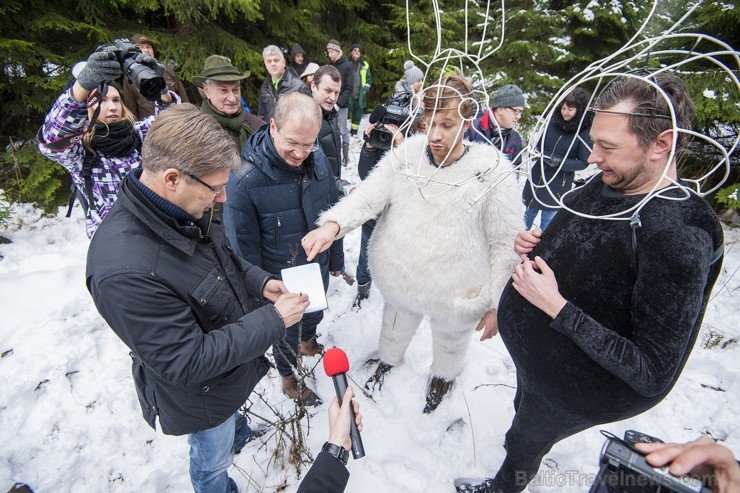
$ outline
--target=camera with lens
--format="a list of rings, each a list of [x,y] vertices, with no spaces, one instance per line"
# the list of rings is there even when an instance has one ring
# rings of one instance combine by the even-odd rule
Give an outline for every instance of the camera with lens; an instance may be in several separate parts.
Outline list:
[[[121,66],[122,71],[129,79],[146,99],[153,101],[157,100],[166,88],[166,81],[158,72],[148,65],[142,64],[135,59],[142,53],[139,47],[124,38],[119,38],[114,40],[113,44],[102,45],[98,47],[96,51],[101,52],[106,52],[112,54]]]
[[[402,92],[391,95],[384,105],[376,107],[373,111],[370,117],[370,124],[378,122],[378,124],[366,139],[370,146],[383,150],[387,150],[392,147],[394,131],[393,132],[384,127],[389,124],[397,126],[401,132],[407,126],[419,120],[421,115],[418,112],[412,122],[410,117],[411,111],[411,105],[413,97],[411,93]]]
[[[688,475],[679,477],[671,475],[667,466],[658,468],[650,465],[645,458],[645,454],[633,447],[637,443],[663,443],[662,440],[629,429],[621,440],[612,434],[604,431],[601,432],[607,439],[602,448],[600,460],[600,468],[588,493],[712,493],[698,478]]]

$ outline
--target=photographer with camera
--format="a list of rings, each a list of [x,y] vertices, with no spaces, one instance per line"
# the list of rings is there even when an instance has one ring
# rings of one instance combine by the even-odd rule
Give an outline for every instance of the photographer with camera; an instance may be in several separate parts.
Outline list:
[[[416,118],[407,130],[404,123],[409,117],[412,95],[408,93],[397,93],[392,95],[384,105],[376,107],[370,116],[370,123],[365,129],[363,137],[364,141],[358,163],[358,174],[361,180],[365,180],[388,150],[401,144],[406,134],[425,133],[425,129],[420,118]],[[361,309],[361,302],[369,297],[372,282],[372,278],[368,266],[368,244],[376,224],[376,219],[371,219],[362,225],[361,242],[356,275],[358,284],[357,293],[353,306]]]
[[[137,122],[121,100],[120,91],[112,82],[124,74],[136,85],[140,92],[154,101],[157,112],[179,98],[176,94],[167,90],[163,75],[166,69],[155,59],[142,53],[139,48],[124,39],[117,39],[114,44],[100,46],[89,58],[73,85],[60,95],[47,115],[38,135],[40,153],[63,166],[69,172],[75,187],[75,195],[86,210],[86,233],[90,239],[115,202],[122,178],[141,164],[141,145],[154,119],[154,115]]]

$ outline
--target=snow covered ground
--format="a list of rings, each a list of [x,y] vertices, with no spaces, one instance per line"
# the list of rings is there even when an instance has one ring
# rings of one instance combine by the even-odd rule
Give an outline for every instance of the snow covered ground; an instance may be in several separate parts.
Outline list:
[[[29,206],[18,206],[11,227],[4,233],[13,243],[0,246],[0,452],[0,493],[17,481],[27,482],[38,492],[129,492],[190,491],[187,437],[171,437],[151,430],[142,418],[132,382],[128,351],[99,316],[84,285],[85,260],[88,243],[80,210],[70,219],[44,216]],[[471,346],[466,367],[451,394],[433,415],[422,415],[431,359],[431,333],[426,321],[410,345],[405,365],[393,369],[375,403],[359,395],[365,426],[363,437],[367,457],[350,463],[349,492],[451,492],[454,477],[480,477],[495,472],[504,456],[503,439],[513,416],[515,369],[499,337],[481,344],[471,328]],[[670,441],[686,441],[708,431],[740,455],[740,343],[740,324],[740,231],[725,229],[727,257],[706,316],[703,331],[680,380],[666,400],[649,412],[630,420],[601,427],[621,436],[624,430],[633,428]],[[362,385],[372,371],[362,365],[377,349],[383,299],[375,289],[359,311],[351,309],[356,287],[333,278],[329,295],[329,308],[319,329],[324,343],[345,349],[351,362],[350,376]],[[603,437],[593,428],[557,444],[546,458],[529,491],[586,492],[597,467]],[[292,468],[282,469],[269,459],[276,444],[264,437],[248,444],[229,471],[243,492],[272,491],[286,483],[285,491],[295,491],[298,481]],[[316,455],[328,435],[326,404],[311,416],[308,446]],[[287,412],[294,406],[281,394],[279,377],[273,371],[257,386],[271,404]],[[345,240],[347,270],[354,273],[359,247],[359,230]],[[328,404],[335,390],[319,363],[314,387]],[[270,411],[261,402],[252,408],[269,417]],[[317,358],[305,359],[311,367],[319,362]],[[706,341],[720,342],[706,349]]]

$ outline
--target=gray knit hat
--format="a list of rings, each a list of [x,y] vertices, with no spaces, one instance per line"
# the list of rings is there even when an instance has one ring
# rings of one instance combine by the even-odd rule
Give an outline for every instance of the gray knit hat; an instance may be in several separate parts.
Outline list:
[[[406,83],[410,85],[418,81],[423,79],[424,75],[422,70],[415,66],[414,61],[409,60],[404,63],[405,77]]]
[[[525,107],[525,102],[523,94],[521,90],[517,85],[509,84],[502,87],[494,93],[493,102],[491,106],[493,108],[503,108],[519,106]]]

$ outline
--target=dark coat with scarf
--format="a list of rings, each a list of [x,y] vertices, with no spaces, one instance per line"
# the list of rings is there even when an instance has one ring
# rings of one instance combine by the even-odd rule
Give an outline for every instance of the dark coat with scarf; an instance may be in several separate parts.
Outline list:
[[[282,269],[307,263],[305,250],[301,247],[301,239],[310,231],[317,228],[316,222],[320,213],[328,209],[338,201],[338,194],[333,174],[322,150],[312,152],[299,168],[290,167],[278,154],[269,135],[269,126],[265,125],[253,135],[241,152],[242,168],[231,174],[226,190],[228,199],[224,212],[224,218],[230,240],[239,254],[249,262],[279,276]],[[317,255],[314,261],[320,264],[326,288],[330,271],[342,271],[344,267],[343,245],[341,241],[334,243],[330,249]]]
[[[267,272],[240,259],[231,249],[221,224],[215,221],[209,225],[207,215],[197,223],[183,226],[155,206],[132,181],[137,178],[129,175],[122,182],[117,201],[91,241],[87,261],[87,286],[98,310],[112,329],[131,350],[133,375],[145,420],[154,428],[157,416],[164,433],[174,435],[189,434],[219,425],[239,408],[269,368],[264,352],[284,336],[285,326],[273,305],[250,312],[249,297],[260,298],[264,285],[270,277]]]
[[[711,207],[700,197],[690,192],[687,200],[652,199],[639,211],[639,222],[603,220],[587,219],[562,209],[554,218],[529,258],[542,257],[554,272],[560,293],[568,302],[554,320],[520,296],[509,281],[499,301],[498,322],[501,336],[516,365],[519,401],[549,410],[551,420],[560,419],[561,433],[574,433],[589,426],[628,418],[651,408],[666,396],[678,379],[697,338],[712,288],[721,270],[723,245],[723,230]],[[565,198],[567,207],[582,213],[599,216],[622,212],[637,204],[644,196],[621,196],[597,177]],[[664,192],[673,197],[684,197],[682,191]]]
[[[590,154],[591,141],[589,134],[592,118],[588,113],[577,136],[576,132],[580,119],[579,114],[567,122],[563,119],[560,111],[555,111],[538,150],[546,157],[542,162],[538,159],[533,162],[530,177],[523,188],[522,199],[525,207],[546,210],[555,210],[558,206],[556,199],[560,199],[564,194],[572,189],[576,171],[584,169],[588,166],[588,158]],[[543,187],[546,183],[555,198]],[[531,184],[535,185],[534,192]]]

